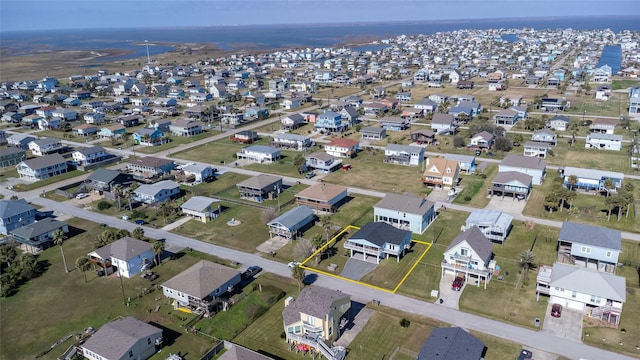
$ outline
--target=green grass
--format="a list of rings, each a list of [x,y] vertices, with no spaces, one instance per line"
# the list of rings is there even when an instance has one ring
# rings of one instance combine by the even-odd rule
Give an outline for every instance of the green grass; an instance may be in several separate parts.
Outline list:
[[[74,170],[69,172],[56,176],[26,184],[18,184],[14,185],[13,190],[18,191],[28,191],[33,190],[38,188],[56,183],[61,181],[79,176],[85,173],[79,170]]]
[[[167,260],[153,270],[161,276],[153,284],[139,277],[123,279],[125,296],[133,298],[129,306],[124,306],[119,278],[115,277],[97,277],[94,271],[87,272],[88,283],[84,281],[84,275],[74,267],[75,260],[94,250],[95,235],[104,230],[97,224],[75,218],[68,220],[73,236],[64,243],[64,252],[71,271],[67,275],[64,271],[60,249],[55,246],[39,254],[38,261],[47,268],[43,275],[28,282],[12,297],[0,299],[0,307],[3,311],[0,332],[0,344],[3,359],[32,359],[59,339],[69,334],[81,333],[89,326],[99,329],[106,322],[119,316],[133,316],[143,321],[152,321],[164,327],[166,348],[163,353],[187,352],[197,357],[212,346],[211,342],[185,333],[180,327],[184,313],[176,314],[155,285],[162,283],[193,264],[200,259],[188,254],[175,261]],[[43,359],[56,359],[72,342],[68,341],[47,354]],[[142,296],[145,289],[152,292]],[[161,308],[155,313],[156,305]],[[46,311],[53,307],[56,311]]]
[[[636,86],[640,85],[640,81],[636,80],[627,80],[614,79],[612,82],[611,86],[612,90],[616,90],[625,89]]]
[[[19,176],[17,169],[15,166],[7,166],[9,167],[1,168],[0,171],[0,183],[7,181],[7,179],[12,178],[18,178]]]
[[[472,206],[480,208],[484,207],[489,203],[490,199],[487,195],[486,189],[490,186],[493,179],[494,178],[498,168],[497,164],[490,163],[482,173],[484,175],[474,175],[476,174],[462,176],[460,184],[464,189],[458,194],[454,200],[454,204],[459,204]]]
[[[376,267],[376,268],[362,277],[361,281],[375,286],[391,290],[395,289],[400,282],[427,248],[425,244],[413,243],[411,251],[407,252],[405,256],[400,259],[400,261],[393,257],[383,260]]]

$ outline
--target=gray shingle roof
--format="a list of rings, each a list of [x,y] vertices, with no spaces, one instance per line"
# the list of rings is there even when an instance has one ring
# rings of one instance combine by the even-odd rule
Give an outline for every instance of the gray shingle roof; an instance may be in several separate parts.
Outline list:
[[[546,168],[546,161],[543,160],[537,157],[531,157],[520,155],[509,155],[503,159],[500,165],[507,166],[523,168],[543,170]]]
[[[82,347],[95,353],[106,359],[115,359],[128,358],[127,352],[140,340],[152,337],[152,345],[155,341],[155,338],[162,335],[162,330],[158,328],[131,317],[116,320],[106,324],[101,328],[82,345]]]
[[[94,251],[101,259],[108,259],[112,257],[119,260],[128,260],[136,257],[152,249],[152,245],[147,242],[130,237],[124,237],[114,242],[106,245]]]
[[[454,116],[451,114],[434,113],[432,117],[432,124],[438,124],[449,125],[453,123]]]
[[[306,286],[300,293],[297,299],[284,308],[283,315],[285,326],[297,322],[301,320],[300,314],[306,314],[318,318],[323,318],[331,311],[331,306],[335,301],[350,298],[350,295],[338,291],[316,286]]]
[[[30,168],[34,170],[45,168],[50,166],[59,164],[66,163],[66,161],[60,154],[56,153],[54,154],[46,155],[41,157],[37,157],[29,160],[24,160],[23,163]]]
[[[87,177],[87,179],[93,181],[98,182],[102,182],[108,184],[120,175],[120,171],[103,168],[98,168]]]
[[[469,245],[478,255],[481,259],[485,261],[490,260],[492,253],[492,244],[477,226],[472,226],[472,227],[463,232],[453,239],[451,243],[447,249],[447,251],[453,248],[463,241],[466,241]]]
[[[181,185],[171,180],[164,180],[156,183],[140,185],[135,191],[136,194],[142,194],[154,196],[161,191],[165,190],[169,190],[177,188]]]
[[[626,278],[603,272],[589,270],[575,266],[558,263],[554,263],[551,275],[551,286],[560,288],[585,294],[598,296],[604,298],[622,302],[626,302]]]
[[[218,360],[268,360],[273,359],[265,355],[260,354],[249,349],[243,347],[236,344],[230,343],[230,348],[219,357]]]
[[[372,243],[382,248],[387,243],[400,245],[407,235],[412,233],[410,231],[398,229],[386,223],[380,222],[372,222],[366,224],[359,230],[352,235],[349,239],[363,239]]]
[[[307,206],[302,205],[294,208],[284,213],[268,223],[268,225],[275,224],[280,224],[288,229],[293,229],[297,227],[297,225],[314,214],[313,210]]]
[[[77,151],[86,156],[87,155],[94,154],[102,152],[105,152],[105,149],[101,146],[93,146],[91,147],[81,148],[77,150]]]
[[[416,214],[421,216],[429,212],[434,206],[434,202],[429,201],[424,198],[409,194],[398,194],[388,193],[384,198],[374,205],[374,208],[379,208],[392,210],[412,214]]]
[[[253,188],[258,189],[262,189],[268,186],[276,183],[282,180],[281,177],[264,174],[260,174],[258,175],[243,181],[237,184],[236,186]]]
[[[28,204],[26,200],[22,199],[16,200],[0,200],[0,218],[5,219],[17,215],[22,214],[26,212],[35,210],[35,208]]]
[[[529,175],[520,172],[512,171],[508,171],[504,172],[500,172],[493,178],[493,183],[504,184],[515,180],[525,185],[531,186],[533,177]]]
[[[618,250],[622,250],[621,245],[621,231],[603,227],[569,222],[563,222],[558,239],[560,241],[583,244]]]
[[[459,327],[451,327],[449,328],[437,328],[432,330],[430,336],[425,342],[416,359],[419,360],[477,360],[481,358],[484,352],[485,344],[468,332]]]
[[[206,297],[214,291],[234,277],[241,273],[237,270],[205,260],[202,260],[174,277],[165,282],[162,286],[202,299]]]
[[[203,196],[194,196],[188,200],[183,204],[182,204],[181,208],[201,212],[203,211],[214,202],[220,202],[220,200],[207,197]]]
[[[26,225],[11,231],[11,235],[12,234],[24,239],[31,239],[40,235],[48,233],[52,231],[63,227],[67,223],[53,219],[49,218],[45,218],[32,224]]]
[[[6,147],[8,148],[4,148],[0,149],[0,157],[3,157],[20,153],[24,156],[25,152],[25,150],[15,147]]]

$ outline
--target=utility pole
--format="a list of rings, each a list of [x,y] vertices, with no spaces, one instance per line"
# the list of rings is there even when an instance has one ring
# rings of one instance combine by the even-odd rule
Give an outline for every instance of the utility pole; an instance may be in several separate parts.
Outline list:
[[[150,62],[150,58],[149,49],[148,40],[145,40],[146,49],[148,62],[147,63],[149,66]]]

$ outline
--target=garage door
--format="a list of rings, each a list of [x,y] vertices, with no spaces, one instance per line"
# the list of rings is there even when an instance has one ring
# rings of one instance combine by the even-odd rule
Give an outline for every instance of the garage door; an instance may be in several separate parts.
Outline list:
[[[568,300],[567,303],[567,308],[573,309],[581,311],[584,311],[585,304],[581,302],[573,300]]]
[[[567,306],[567,301],[566,299],[555,296],[552,296],[550,299],[551,304],[553,304],[557,303],[565,307]]]

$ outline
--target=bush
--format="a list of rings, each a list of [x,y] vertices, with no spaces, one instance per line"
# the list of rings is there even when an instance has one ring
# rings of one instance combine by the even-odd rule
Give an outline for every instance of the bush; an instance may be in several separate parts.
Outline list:
[[[98,210],[103,211],[109,209],[112,205],[108,202],[104,200],[100,200],[102,201],[98,202],[97,207]]]
[[[403,328],[408,328],[410,325],[410,321],[408,319],[404,318],[403,317],[400,321],[400,326]]]
[[[468,202],[472,200],[472,197],[470,195],[466,195],[464,198],[465,201]]]

